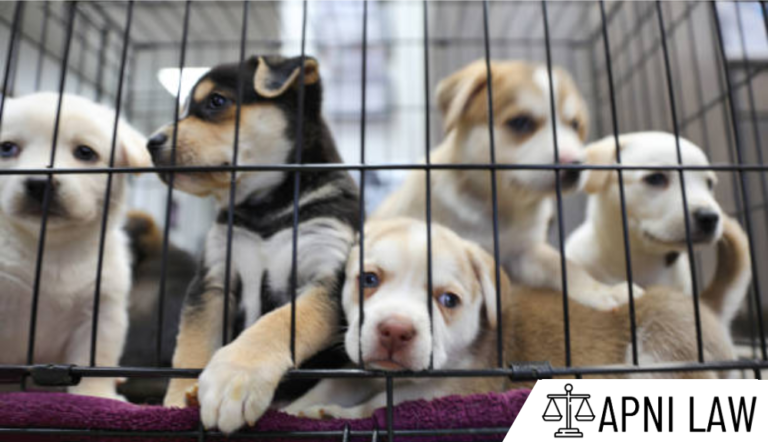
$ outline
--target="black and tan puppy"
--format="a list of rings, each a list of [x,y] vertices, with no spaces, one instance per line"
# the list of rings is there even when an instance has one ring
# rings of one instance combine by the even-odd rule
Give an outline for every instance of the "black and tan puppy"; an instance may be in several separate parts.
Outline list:
[[[220,215],[208,234],[202,265],[187,294],[172,366],[205,369],[199,379],[199,398],[204,426],[229,432],[257,420],[267,408],[284,373],[294,365],[291,353],[291,297],[294,200],[294,173],[281,171],[237,172],[232,249],[231,293],[224,295],[230,171],[175,174],[175,186],[188,193],[214,196],[219,204]],[[178,124],[175,158],[178,166],[221,166],[233,162],[238,77],[243,79],[238,158],[238,165],[294,163],[297,149],[301,149],[302,163],[336,163],[341,161],[329,130],[321,115],[321,86],[317,62],[312,58],[299,59],[273,56],[248,58],[241,76],[238,63],[217,66],[200,79],[193,89]],[[344,265],[358,225],[358,192],[347,172],[328,170],[300,173],[296,309],[295,364],[300,364],[335,342],[341,318],[339,297]],[[171,165],[173,124],[161,128],[147,143],[156,166]],[[241,323],[245,329],[232,343],[221,348],[223,301],[231,298],[237,318],[229,323]],[[184,406],[184,394],[195,380],[172,380],[164,404]],[[298,115],[302,77],[305,96],[302,115]],[[303,120],[300,146],[296,141],[299,117]]]

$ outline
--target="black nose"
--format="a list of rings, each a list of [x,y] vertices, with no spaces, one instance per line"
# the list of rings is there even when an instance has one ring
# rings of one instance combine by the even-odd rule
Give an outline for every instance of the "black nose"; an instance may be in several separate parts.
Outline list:
[[[561,172],[561,181],[562,187],[566,188],[570,187],[574,185],[578,182],[580,176],[581,170],[579,169],[563,169]],[[574,161],[569,165],[578,165],[582,163],[579,161]]]
[[[707,209],[699,209],[694,212],[693,216],[695,221],[698,228],[702,233],[711,234],[715,231],[718,225],[719,219],[719,215],[717,212]]]
[[[48,179],[46,178],[28,178],[25,182],[25,188],[27,196],[31,199],[41,204],[43,203]],[[51,193],[55,190],[56,185],[56,181],[52,179],[51,184]]]
[[[168,138],[164,133],[157,133],[148,140],[147,145],[148,150],[152,153],[159,151],[165,144]]]

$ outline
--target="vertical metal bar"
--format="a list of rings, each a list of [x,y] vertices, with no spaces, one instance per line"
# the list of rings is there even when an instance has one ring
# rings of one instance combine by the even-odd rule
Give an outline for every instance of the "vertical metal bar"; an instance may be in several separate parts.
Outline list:
[[[393,380],[391,376],[386,376],[386,416],[388,439],[389,442],[394,442],[393,415]]]
[[[162,329],[165,305],[167,266],[170,231],[170,215],[173,204],[173,194],[175,173],[171,170],[168,174],[166,201],[166,207],[161,262],[159,291],[158,308],[158,330],[156,342],[156,364],[159,366],[162,360]],[[180,109],[181,92],[181,88],[186,56],[186,48],[188,37],[190,13],[191,13],[191,0],[187,0],[185,3],[179,63],[179,82],[177,88],[174,106],[174,127],[172,135],[171,156],[171,168],[175,167],[178,135],[178,121]]]
[[[433,300],[432,259],[432,239],[431,222],[432,218],[431,209],[431,185],[430,156],[431,138],[430,134],[431,130],[431,106],[429,80],[430,82],[429,65],[429,33],[428,10],[428,0],[423,0],[423,26],[424,40],[423,44],[424,56],[424,68],[425,72],[424,76],[425,96],[425,148],[426,158],[425,162],[426,166],[425,170],[426,176],[426,193],[425,197],[426,205],[427,253],[427,295],[426,299],[429,317],[429,322],[430,336],[433,336]],[[430,356],[429,369],[432,369],[434,365],[433,345],[430,348]],[[390,431],[390,441],[393,437]],[[434,339],[430,340],[433,343]]]
[[[635,309],[633,285],[632,265],[630,243],[628,233],[629,232],[626,207],[625,190],[622,170],[617,169],[622,223],[622,229],[625,260],[625,265],[629,295],[629,314],[630,324],[632,357],[633,365],[638,365],[638,356]],[[619,141],[619,131],[616,105],[612,62],[610,52],[610,46],[609,35],[607,26],[604,2],[601,0],[599,3],[601,18],[606,64],[609,86],[611,114],[612,119],[613,133],[615,141],[617,164],[621,164],[621,151]]]
[[[562,185],[559,171],[554,168],[556,193],[558,235],[561,271],[561,277],[563,304],[564,326],[565,354],[565,365],[570,368],[572,361],[571,353],[570,330],[570,321],[568,295],[567,270],[566,259],[564,247],[565,235],[563,221],[562,192]],[[542,0],[541,5],[544,24],[546,55],[550,101],[550,108],[552,124],[552,130],[554,149],[554,163],[559,163],[559,150],[557,132],[557,122],[558,116],[555,101],[555,90],[552,75],[552,63],[550,33],[547,10],[547,2]]]
[[[98,326],[103,260],[107,229],[113,177],[111,170],[107,176],[106,188],[105,192],[100,233],[93,305],[93,311],[91,335],[90,366],[96,366],[96,351],[98,332]],[[123,91],[124,73],[127,56],[127,50],[130,39],[130,30],[132,21],[134,2],[130,0],[128,4],[126,23],[123,36],[123,44],[121,58],[121,64],[116,95],[115,116],[113,127],[109,164],[110,169],[114,168],[117,139]]]
[[[696,330],[698,361],[704,363],[704,355],[701,328],[699,293],[695,259],[690,232],[690,226],[689,211],[685,181],[684,172],[681,168],[678,172],[683,205],[687,251],[691,275]],[[680,141],[680,137],[673,81],[667,44],[667,38],[662,9],[661,2],[657,1],[656,6],[664,64],[668,89],[668,95],[670,102],[670,109],[672,116],[672,122],[676,141],[677,159],[678,164],[683,165]]]
[[[291,324],[290,347],[293,365],[296,366],[295,348],[296,334],[296,319],[297,275],[298,234],[299,220],[300,176],[301,172],[297,169],[294,174],[293,229],[292,256],[291,295]],[[301,42],[299,88],[297,112],[298,116],[296,134],[295,160],[296,164],[301,164],[302,160],[304,109],[305,87],[305,56],[307,13],[308,1],[304,0],[302,12],[302,29]]]
[[[342,442],[349,442],[350,438],[350,427],[348,423],[344,425],[342,435]]]
[[[498,228],[498,197],[497,192],[496,169],[490,169],[493,225],[494,258],[496,293],[497,351],[497,365],[502,369],[505,365],[503,355],[502,307],[501,302],[499,229]],[[494,124],[493,94],[492,85],[492,75],[490,57],[488,0],[484,0],[483,5],[484,33],[484,41],[488,107],[488,116],[489,120],[488,125],[490,144],[490,159],[491,165],[495,166],[496,162],[495,149]]]
[[[748,185],[744,172],[741,168],[738,172],[740,180],[746,231],[748,236],[753,278],[755,304],[758,312],[757,318],[762,360],[768,360],[768,351],[762,315],[762,306],[758,266],[756,261],[751,211]],[[731,75],[727,62],[720,21],[715,3],[711,3],[713,18],[716,26],[719,51],[723,62],[723,67],[726,79],[726,89],[729,97],[728,101],[735,142],[736,153],[739,165],[745,165],[741,147],[741,139],[738,127],[737,113]]]
[[[108,47],[109,30],[106,27],[101,29],[100,34],[100,39],[96,75],[96,82],[95,101],[100,102],[102,101],[103,93],[104,67],[106,63],[106,54]],[[118,81],[122,81],[123,72],[125,69],[125,64],[123,64],[120,69],[119,77],[120,77]],[[124,44],[127,49],[128,44]]]
[[[237,170],[233,169],[230,175],[230,183],[227,219],[227,239],[225,255],[225,270],[222,333],[222,345],[226,345],[229,341],[228,335],[229,329],[229,297],[231,282],[233,227],[234,223],[234,210],[237,179]],[[242,104],[245,61],[245,51],[248,27],[249,0],[244,0],[242,22],[237,87],[235,127],[233,153],[231,163],[236,168],[238,164],[239,152],[239,135]]]
[[[365,235],[364,231],[365,221],[365,169],[361,169],[360,174],[360,190],[359,213],[360,220],[359,231],[359,277],[358,281],[359,299],[358,346],[358,356],[359,364],[361,369],[365,368],[362,352],[362,329],[365,317],[364,314],[364,288],[361,282],[364,274],[364,245]],[[360,123],[361,127],[360,150],[360,160],[361,164],[365,165],[366,119],[367,65],[367,34],[368,4],[367,0],[363,0],[362,54],[361,83],[361,110]]]
[[[79,43],[79,47],[77,65],[77,73],[78,71],[76,89],[75,91],[78,95],[82,93],[82,88],[83,84],[86,80],[84,69],[85,58],[86,44],[84,33],[80,33],[78,39]],[[82,32],[86,32],[85,30]]]
[[[5,69],[1,95],[0,96],[0,127],[1,127],[4,108],[5,100],[8,95],[10,77],[12,72],[11,67],[16,47],[16,40],[20,30],[20,25],[23,9],[25,5],[23,1],[19,0],[15,5],[13,22],[11,28],[11,33],[9,38],[8,49],[6,56]]]
[[[36,262],[33,291],[27,358],[27,364],[32,365],[34,361],[35,336],[42,269],[42,264],[44,256],[47,222],[49,214],[53,173],[48,173],[44,196]],[[53,169],[55,160],[62,104],[65,86],[67,66],[69,58],[75,19],[75,2],[68,4],[68,17],[64,45],[58,93],[57,109],[52,137],[52,148],[47,168]]]
[[[39,91],[41,86],[42,76],[42,69],[45,56],[45,50],[47,38],[47,31],[50,11],[49,10],[49,1],[46,0],[43,5],[43,21],[41,29],[40,46],[38,53],[37,63],[35,77],[34,90]]]

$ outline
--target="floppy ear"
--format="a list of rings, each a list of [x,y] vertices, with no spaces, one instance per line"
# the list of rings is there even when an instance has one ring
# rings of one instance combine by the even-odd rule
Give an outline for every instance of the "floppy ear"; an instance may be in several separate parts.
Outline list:
[[[443,116],[444,122],[444,130],[448,132],[456,127],[461,117],[465,112],[473,100],[479,93],[484,92],[487,85],[487,73],[485,63],[478,61],[453,74],[440,82],[437,87],[436,93],[438,106]]]
[[[496,329],[497,325],[497,311],[499,307],[497,304],[495,278],[495,262],[491,255],[475,243],[467,242],[467,253],[469,257],[475,277],[478,281],[481,288],[484,306],[489,325],[492,329]],[[500,267],[500,282],[501,286],[500,295],[500,299],[502,303],[502,307],[505,302],[509,302],[511,291],[511,284],[505,271]]]
[[[614,136],[609,136],[596,142],[592,143],[586,147],[587,164],[592,165],[607,165],[616,163],[616,140]],[[582,189],[589,194],[599,193],[605,189],[613,171],[609,170],[587,170],[582,185]],[[620,136],[619,141],[619,148],[623,147],[624,142]]]
[[[287,59],[280,57],[259,57],[253,83],[255,91],[260,95],[267,98],[274,98],[281,95],[292,86],[299,83],[301,72],[301,57],[296,57]],[[304,56],[304,84],[311,85],[319,82],[319,68],[317,60],[311,57]]]
[[[118,125],[118,136],[119,144],[126,166],[131,167],[148,167],[152,166],[152,161],[146,145],[148,139],[127,123],[121,120]]]

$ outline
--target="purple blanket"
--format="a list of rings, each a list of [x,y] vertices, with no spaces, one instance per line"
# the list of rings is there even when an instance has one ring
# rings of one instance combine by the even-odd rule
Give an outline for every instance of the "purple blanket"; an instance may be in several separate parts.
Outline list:
[[[157,406],[142,406],[105,399],[57,393],[0,393],[0,441],[50,441],[55,440],[78,441],[125,441],[148,440],[151,434],[145,433],[135,438],[111,437],[109,430],[155,432],[186,432],[179,435],[166,434],[161,438],[150,440],[175,441],[198,440],[193,432],[199,429],[197,408],[180,409]],[[454,396],[428,401],[415,401],[403,403],[394,408],[394,428],[399,429],[453,429],[458,428],[509,427],[515,419],[531,390],[520,389],[501,394],[485,394],[462,397]],[[386,429],[385,409],[379,409],[372,418],[348,421],[340,420],[315,420],[295,417],[276,411],[268,411],[254,428],[245,431],[269,432],[282,431],[338,431],[348,424],[351,431],[360,430]],[[65,435],[7,433],[9,428],[65,429],[75,430],[94,429],[105,430],[94,436],[85,435],[80,431],[72,431]],[[475,439],[471,436],[449,437],[452,441],[502,440],[505,434],[494,434]],[[444,440],[444,438],[421,436],[396,439],[417,442]],[[326,441],[340,438],[327,438],[307,439]],[[353,437],[349,440],[371,440]],[[218,439],[207,435],[205,440]],[[273,441],[290,439],[268,438]]]

